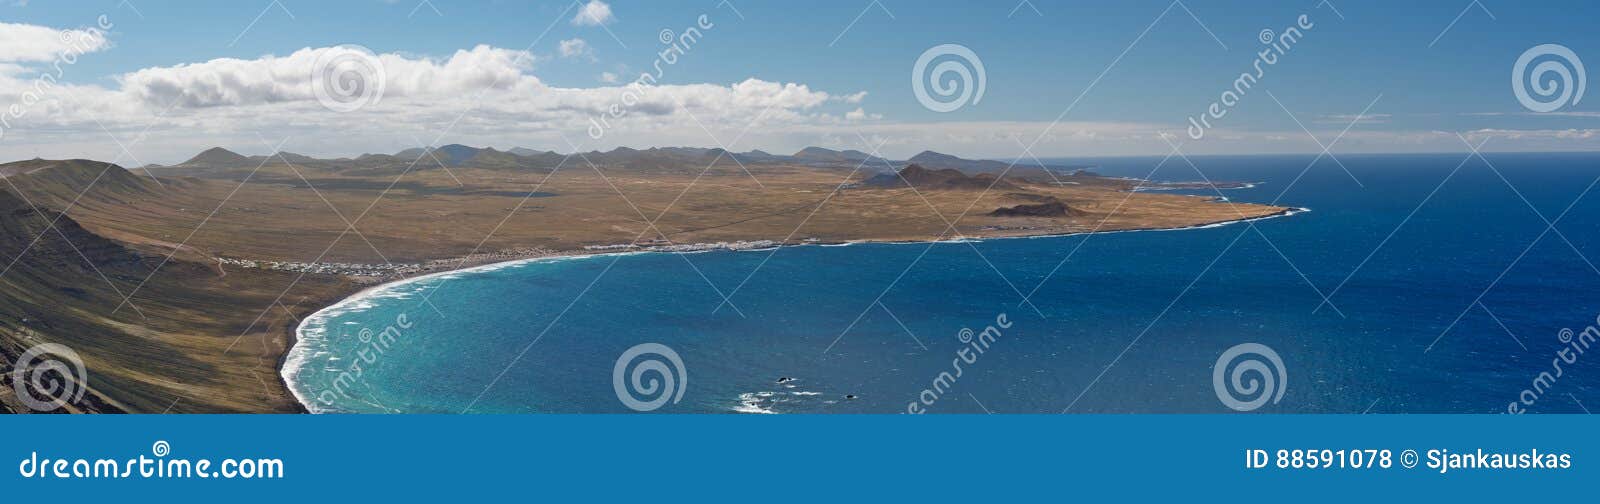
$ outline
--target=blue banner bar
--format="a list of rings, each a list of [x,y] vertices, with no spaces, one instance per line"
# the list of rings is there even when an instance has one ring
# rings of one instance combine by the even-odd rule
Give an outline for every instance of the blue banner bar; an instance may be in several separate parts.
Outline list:
[[[1459,498],[1470,501],[1592,495],[1596,479],[1594,421],[1588,416],[931,416],[786,416],[772,417],[652,415],[506,416],[11,416],[0,421],[14,439],[3,448],[4,484],[10,495],[51,495],[114,499],[160,495],[165,500],[268,502],[357,498],[366,501],[482,496],[534,501],[690,500],[695,501],[1030,501],[1093,498],[1139,501],[1224,501],[1243,497],[1301,502]]]

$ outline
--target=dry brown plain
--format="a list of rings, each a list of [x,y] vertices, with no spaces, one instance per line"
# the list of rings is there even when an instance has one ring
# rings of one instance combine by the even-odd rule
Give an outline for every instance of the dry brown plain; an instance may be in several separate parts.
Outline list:
[[[155,169],[126,171],[113,166],[91,187],[91,178],[104,164],[45,169],[8,177],[6,188],[26,195],[39,217],[63,211],[83,235],[53,236],[38,224],[13,226],[8,241],[36,240],[62,254],[93,241],[110,251],[78,261],[45,261],[20,246],[5,250],[20,265],[1,279],[0,349],[12,356],[24,340],[54,339],[81,349],[90,364],[95,404],[89,411],[182,412],[297,412],[276,371],[299,319],[361,287],[343,276],[260,270],[220,264],[215,258],[332,263],[419,263],[485,253],[536,249],[581,254],[585,246],[666,240],[676,244],[765,240],[784,242],[905,241],[1184,227],[1281,214],[1289,208],[1215,201],[1211,198],[1132,191],[1133,181],[1082,175],[1046,181],[1011,179],[995,190],[857,187],[869,174],[847,169],[771,164],[745,167],[724,160],[707,169],[648,169],[590,164],[584,156],[572,156],[553,170],[505,170],[420,164],[359,172],[293,164],[277,157],[261,166],[220,170]],[[1054,197],[1076,211],[1061,217],[991,217],[990,211]],[[60,293],[40,291],[42,284],[56,284]]]
[[[418,170],[399,176],[348,177],[285,164],[266,164],[243,186],[235,180],[186,180],[180,198],[167,195],[140,203],[132,214],[121,208],[86,208],[77,220],[107,232],[171,243],[182,241],[230,193],[237,191],[187,243],[205,253],[236,258],[311,261],[326,251],[323,262],[413,262],[461,256],[470,253],[532,247],[561,250],[663,238],[679,244],[739,240],[912,241],[944,238],[1057,234],[1103,230],[1180,227],[1269,215],[1285,211],[1283,207],[1214,202],[1212,198],[1128,191],[1131,181],[1093,177],[1067,177],[1078,183],[1021,183],[1022,190],[936,190],[851,188],[866,175],[845,170],[784,166],[756,166],[750,176],[736,164],[723,162],[702,174],[689,172],[648,173],[591,165],[575,156],[555,172],[523,173],[465,168]],[[985,216],[996,208],[1032,202],[1040,195],[1052,196],[1085,213],[1067,218],[1001,218]]]

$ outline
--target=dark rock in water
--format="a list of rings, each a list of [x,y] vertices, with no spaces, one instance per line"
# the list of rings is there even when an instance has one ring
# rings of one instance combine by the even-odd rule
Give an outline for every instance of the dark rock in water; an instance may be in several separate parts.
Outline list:
[[[857,399],[857,396],[852,394],[846,394],[845,399],[849,400],[853,400]]]
[[[995,217],[1062,217],[1082,214],[1082,212],[1072,208],[1059,200],[1046,203],[1036,204],[1026,204],[1009,207],[998,208],[987,215]]]

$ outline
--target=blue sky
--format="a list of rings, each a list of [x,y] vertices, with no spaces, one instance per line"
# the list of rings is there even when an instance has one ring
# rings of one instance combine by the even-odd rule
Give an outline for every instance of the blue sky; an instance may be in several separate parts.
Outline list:
[[[33,2],[0,7],[2,22],[60,29],[91,27],[102,13],[113,23],[106,46],[90,51],[63,73],[62,80],[88,90],[59,111],[43,105],[9,127],[0,142],[0,158],[121,155],[147,162],[172,162],[208,142],[244,152],[266,152],[282,141],[284,150],[324,155],[348,155],[437,142],[558,149],[698,145],[785,152],[809,144],[881,150],[893,158],[932,148],[972,157],[1014,158],[1028,143],[1036,156],[1164,154],[1170,147],[1155,134],[1168,131],[1187,153],[1318,152],[1370,104],[1367,117],[1333,148],[1339,152],[1457,151],[1465,148],[1457,132],[1490,150],[1600,150],[1600,98],[1589,97],[1550,114],[1529,113],[1511,90],[1511,69],[1520,54],[1538,44],[1556,43],[1600,63],[1600,38],[1592,27],[1600,8],[1592,2],[1428,1],[1220,1],[1010,2],[828,1],[806,6],[759,1],[602,2],[612,15],[598,24],[573,22],[583,5],[573,2],[411,0],[182,2],[132,1]],[[434,86],[397,94],[354,114],[328,114],[278,96],[164,108],[147,90],[132,89],[123,76],[145,69],[172,69],[227,57],[247,62],[342,44],[358,44],[376,53],[444,65],[454,54],[480,46],[529,54],[531,64],[512,65],[523,83],[487,95],[488,103],[458,104],[432,93],[472,94],[469,77],[461,89]],[[622,88],[601,79],[608,72],[625,83],[652,66],[662,28],[680,33],[704,13],[716,26],[662,75],[676,112],[625,117],[601,140],[586,135],[587,123]],[[943,114],[925,108],[912,92],[912,66],[923,51],[943,43],[965,45],[982,61],[986,86],[982,100]],[[1315,25],[1218,124],[1218,133],[1198,141],[1183,135],[1190,116],[1200,115],[1254,61],[1262,29],[1280,32],[1303,14]],[[784,83],[802,86],[806,96],[750,107],[751,93],[782,92]],[[26,83],[42,63],[21,61],[7,71],[15,83]],[[562,90],[563,100],[500,106],[551,89]],[[555,117],[577,103],[600,106],[572,117]],[[775,85],[715,93],[751,79]],[[172,82],[204,83],[208,77],[185,75]],[[114,103],[144,96],[143,107]],[[360,127],[390,121],[391,131]],[[562,43],[585,49],[562,56]]]

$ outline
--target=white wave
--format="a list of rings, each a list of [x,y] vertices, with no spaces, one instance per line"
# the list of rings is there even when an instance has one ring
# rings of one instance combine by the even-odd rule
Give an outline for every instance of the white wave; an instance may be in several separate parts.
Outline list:
[[[1180,191],[1189,190],[1204,190],[1208,187],[1182,187],[1160,186],[1138,186],[1132,189],[1136,192]],[[1208,188],[1219,191],[1224,190],[1232,190],[1251,189],[1257,187],[1258,183],[1245,183],[1239,186],[1219,187],[1213,185]]]
[[[740,403],[731,410],[735,412],[751,414],[777,414],[777,412],[769,408],[761,406],[764,401],[765,397],[770,397],[771,392],[766,392],[767,396],[760,396],[761,392],[755,393],[743,393],[738,396]]]
[[[378,306],[375,301],[381,299],[408,299],[414,294],[422,292],[431,286],[443,281],[539,263],[556,262],[612,256],[634,255],[641,252],[609,253],[526,258],[412,277],[367,288],[304,318],[296,328],[296,342],[286,354],[280,373],[291,393],[299,403],[312,413],[331,412],[302,395],[297,377],[312,357],[322,357],[315,352],[327,353],[326,326],[333,320],[343,315],[364,312]]]

